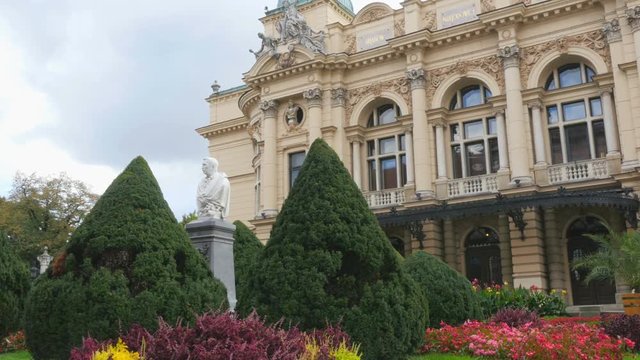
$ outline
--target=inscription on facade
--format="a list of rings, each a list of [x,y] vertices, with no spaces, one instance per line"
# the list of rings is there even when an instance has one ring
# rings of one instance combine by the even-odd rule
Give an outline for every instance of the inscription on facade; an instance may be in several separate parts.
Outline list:
[[[447,28],[472,21],[478,19],[476,5],[473,3],[468,3],[463,5],[441,10],[438,10],[438,28],[441,29]]]
[[[362,51],[370,49],[381,46],[387,44],[387,40],[394,36],[394,32],[393,28],[389,27],[379,28],[366,32],[358,33],[356,41],[357,51]]]

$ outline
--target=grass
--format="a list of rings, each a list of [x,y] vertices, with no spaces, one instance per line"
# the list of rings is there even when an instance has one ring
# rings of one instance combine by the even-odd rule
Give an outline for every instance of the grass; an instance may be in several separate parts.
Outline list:
[[[0,360],[31,360],[32,358],[28,352],[26,351],[18,351],[20,352],[15,352],[3,354],[0,354]]]

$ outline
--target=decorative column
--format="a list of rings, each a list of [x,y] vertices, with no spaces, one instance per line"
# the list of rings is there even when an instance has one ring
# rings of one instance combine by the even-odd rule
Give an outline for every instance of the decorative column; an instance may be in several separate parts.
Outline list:
[[[563,256],[563,242],[558,229],[556,218],[556,210],[552,208],[544,209],[545,241],[546,258],[550,282],[550,289],[554,289],[561,292],[566,289],[565,286],[565,276]]]
[[[504,68],[507,106],[506,111],[506,117],[509,121],[507,128],[507,135],[509,139],[508,147],[511,160],[510,167],[511,171],[512,183],[519,184],[528,184],[532,183],[532,178],[529,167],[528,144],[526,137],[526,129],[528,125],[523,115],[523,103],[521,91],[521,86],[519,62],[519,48],[516,44],[499,49],[498,56],[502,59]]]
[[[636,6],[633,8],[627,9],[625,13],[626,14],[628,23],[632,29],[633,35],[637,67],[640,69],[640,10],[640,6]]]
[[[322,117],[322,90],[319,88],[312,88],[314,89],[309,89],[303,92],[303,98],[307,100],[308,112],[307,117],[309,133],[309,146],[318,138],[322,137],[321,129]]]
[[[359,189],[362,189],[361,161],[361,153],[360,149],[361,145],[365,140],[359,135],[349,137],[349,141],[352,145],[352,166],[353,164],[352,175],[353,179]]]
[[[445,219],[443,222],[444,253],[444,258],[446,263],[454,269],[459,270],[457,265],[457,259],[454,228],[453,219]]]
[[[446,149],[445,145],[444,128],[448,125],[442,120],[434,123],[436,134],[436,146],[437,168],[437,175],[439,180],[447,180],[446,165]]]
[[[544,142],[543,127],[542,121],[541,110],[543,105],[540,101],[536,100],[528,104],[528,106],[531,110],[533,134],[534,140],[534,146],[536,162],[536,165],[546,165],[546,154]]]
[[[405,140],[406,152],[406,160],[407,182],[406,187],[411,187],[415,185],[414,168],[414,154],[413,137],[412,133],[413,125],[408,125],[404,127]]]
[[[347,90],[344,88],[331,89],[331,105],[332,107],[331,112],[333,124],[336,128],[336,134],[334,144],[334,149],[342,161],[344,158],[345,132],[344,132],[346,97],[347,99]]]
[[[604,125],[607,150],[607,155],[616,155],[620,153],[620,147],[618,137],[618,132],[613,104],[612,94],[613,90],[612,88],[603,88],[600,95],[601,95]],[[596,154],[597,157],[600,154]]]
[[[616,135],[619,142],[619,151],[624,154],[624,159],[621,164],[623,169],[633,169],[638,166],[638,156],[636,148],[638,140],[635,134],[635,130],[629,87],[629,79],[625,71],[620,68],[620,65],[627,62],[625,50],[625,46],[622,41],[621,26],[619,18],[614,18],[609,21],[604,23],[602,30],[604,34],[610,50],[612,66],[613,82],[618,90],[617,92],[614,101],[617,112],[616,120],[617,130]],[[638,54],[637,48],[635,53]]]
[[[426,110],[427,110],[426,97],[426,77],[424,69],[410,69],[405,73],[411,85],[411,89],[413,109],[413,129],[415,173],[416,195],[420,198],[431,198],[435,196],[432,183],[432,174],[430,161],[431,157],[430,149]]]
[[[507,282],[513,286],[513,275],[512,254],[510,233],[509,222],[508,216],[504,214],[500,214],[498,217],[498,233],[500,241],[500,250],[502,274],[503,281]]]
[[[261,168],[262,175],[261,184],[263,196],[263,213],[267,216],[275,216],[277,213],[277,174],[276,127],[276,120],[278,109],[278,102],[274,100],[269,100],[261,103],[260,107],[263,112],[264,117],[263,124],[263,131],[264,151]]]
[[[505,114],[504,109],[498,109],[495,114],[497,127],[497,135],[499,155],[499,171],[509,171],[509,153],[508,148],[506,127],[505,120]]]

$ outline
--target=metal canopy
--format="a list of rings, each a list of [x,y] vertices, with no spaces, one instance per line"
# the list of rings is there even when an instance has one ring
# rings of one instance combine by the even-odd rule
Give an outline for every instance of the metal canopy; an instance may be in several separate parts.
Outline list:
[[[523,214],[527,209],[542,208],[557,208],[590,206],[605,207],[617,210],[624,215],[629,227],[638,228],[637,214],[640,203],[637,195],[629,188],[622,188],[598,190],[586,190],[570,191],[561,186],[556,192],[537,192],[532,194],[508,197],[499,194],[493,199],[484,200],[455,204],[448,204],[445,200],[441,204],[398,211],[396,208],[391,208],[390,212],[377,214],[378,221],[382,227],[405,226],[420,243],[422,249],[424,237],[422,230],[422,223],[426,220],[435,220],[456,219],[482,215],[503,214],[509,216],[523,234],[526,224],[523,219]]]

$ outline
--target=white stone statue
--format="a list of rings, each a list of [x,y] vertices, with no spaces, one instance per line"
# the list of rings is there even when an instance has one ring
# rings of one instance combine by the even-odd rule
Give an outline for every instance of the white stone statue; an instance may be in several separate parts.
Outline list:
[[[218,219],[223,219],[228,216],[229,212],[230,194],[230,184],[226,174],[218,171],[218,161],[210,157],[203,159],[202,170],[205,176],[198,185],[197,196],[197,210],[198,218],[211,217]]]

